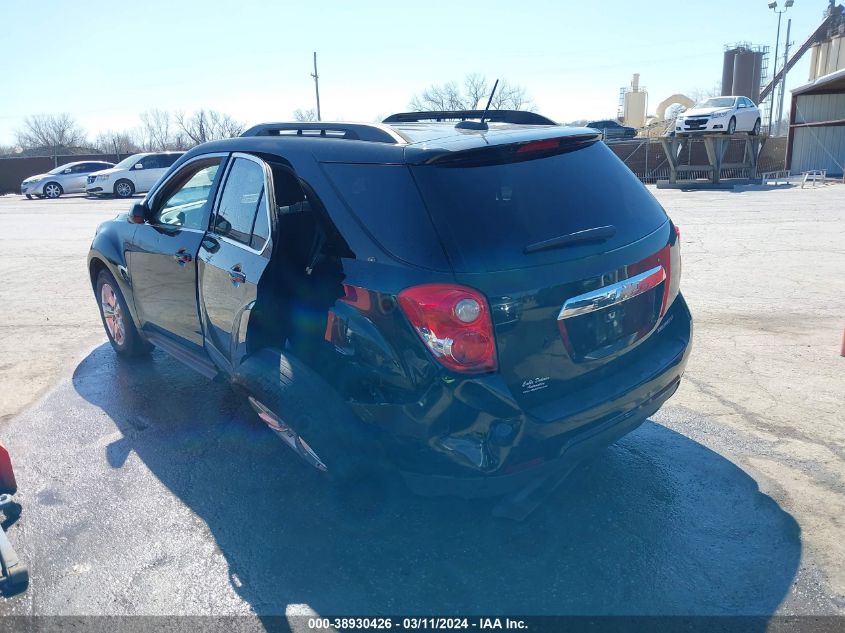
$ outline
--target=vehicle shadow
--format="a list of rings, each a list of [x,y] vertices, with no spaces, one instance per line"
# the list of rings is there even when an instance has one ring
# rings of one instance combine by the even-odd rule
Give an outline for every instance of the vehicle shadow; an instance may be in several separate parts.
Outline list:
[[[771,615],[787,594],[797,570],[801,553],[800,529],[795,520],[760,490],[754,480],[725,457],[652,421],[577,469],[551,499],[523,523],[491,517],[491,502],[405,496],[367,516],[353,514],[263,425],[228,387],[196,377],[157,351],[150,360],[127,363],[115,360],[111,349],[103,344],[79,364],[72,380],[78,394],[106,412],[121,434],[105,448],[103,459],[119,470],[131,452],[191,511],[205,522],[229,565],[230,583],[259,615],[284,614],[288,605],[307,604],[319,614],[548,614]]]

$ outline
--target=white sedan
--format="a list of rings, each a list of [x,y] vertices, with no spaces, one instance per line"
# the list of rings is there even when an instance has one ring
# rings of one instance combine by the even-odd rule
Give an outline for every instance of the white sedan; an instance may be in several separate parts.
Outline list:
[[[760,133],[761,119],[760,110],[749,98],[740,96],[724,96],[709,98],[682,113],[677,116],[675,126],[675,134],[682,135],[693,133],[722,133],[733,134],[739,132],[746,132],[752,135],[756,135]]]

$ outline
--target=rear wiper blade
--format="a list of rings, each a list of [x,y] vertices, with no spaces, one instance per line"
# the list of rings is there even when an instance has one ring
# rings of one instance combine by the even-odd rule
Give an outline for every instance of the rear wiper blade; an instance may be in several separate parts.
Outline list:
[[[558,248],[587,242],[600,241],[606,240],[614,236],[616,232],[616,227],[612,225],[606,225],[575,232],[527,245],[524,249],[525,254]]]

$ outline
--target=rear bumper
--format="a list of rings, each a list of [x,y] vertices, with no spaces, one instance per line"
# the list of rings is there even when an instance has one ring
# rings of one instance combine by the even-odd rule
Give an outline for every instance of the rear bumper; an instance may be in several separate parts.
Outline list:
[[[533,481],[569,469],[585,457],[607,446],[634,429],[655,412],[678,388],[690,351],[692,320],[681,294],[670,309],[671,317],[650,341],[651,348],[643,348],[635,361],[630,361],[616,373],[596,382],[579,384],[577,391],[565,399],[528,411],[519,407],[499,375],[493,374],[454,385],[437,385],[411,405],[356,406],[360,416],[388,432],[388,452],[413,491],[425,495],[454,495],[464,497],[495,496],[518,490]]]
[[[570,437],[563,446],[559,457],[529,469],[510,474],[483,477],[465,477],[403,473],[406,484],[415,493],[426,496],[456,496],[464,498],[477,498],[503,495],[525,488],[535,481],[552,477],[558,473],[566,473],[580,462],[612,444],[641,425],[647,418],[655,413],[676,391],[680,383],[679,377],[661,391],[635,409],[623,413]]]

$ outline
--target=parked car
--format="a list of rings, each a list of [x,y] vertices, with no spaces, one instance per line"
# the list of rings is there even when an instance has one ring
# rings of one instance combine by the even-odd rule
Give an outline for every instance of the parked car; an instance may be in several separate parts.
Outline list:
[[[732,134],[739,132],[747,132],[751,135],[756,135],[760,133],[761,119],[760,110],[751,99],[741,96],[724,96],[709,98],[680,114],[676,117],[675,128],[676,135],[709,132]]]
[[[166,171],[184,153],[180,152],[158,152],[154,153],[141,153],[130,156],[111,168],[96,172],[88,176],[85,191],[90,195],[113,195],[120,198],[129,198],[135,194],[149,191]]]
[[[21,184],[21,194],[32,200],[33,196],[41,198],[57,198],[66,193],[84,193],[88,175],[94,172],[113,167],[113,163],[102,161],[78,161],[62,165],[46,173],[28,177]]]
[[[635,128],[621,125],[618,121],[612,120],[602,120],[588,123],[587,127],[601,131],[605,140],[614,140],[635,138],[637,131]]]
[[[382,124],[313,122],[258,125],[238,138],[202,144],[183,155],[140,203],[98,228],[88,257],[90,277],[108,339],[119,357],[147,354],[153,345],[209,378],[229,380],[245,392],[257,414],[308,464],[341,487],[382,472],[400,473],[413,492],[470,496],[513,494],[503,504],[539,479],[559,478],[578,460],[636,428],[676,391],[688,359],[692,319],[679,288],[681,266],[679,232],[655,199],[591,128],[561,128],[538,114],[519,112],[516,126],[502,110],[492,124],[421,123],[420,113],[393,115]]]

